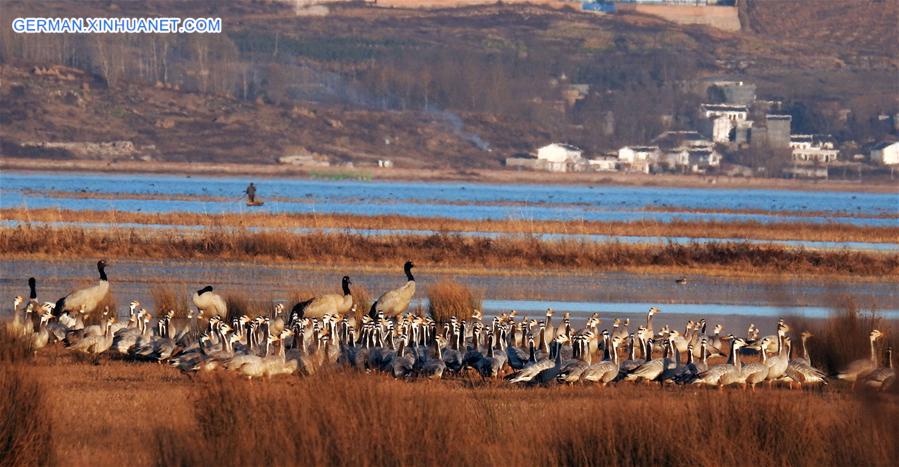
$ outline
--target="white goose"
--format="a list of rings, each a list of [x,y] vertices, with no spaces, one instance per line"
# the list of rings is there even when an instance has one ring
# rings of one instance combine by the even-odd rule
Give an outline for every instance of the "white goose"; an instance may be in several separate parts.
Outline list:
[[[870,359],[860,359],[852,362],[841,372],[837,376],[838,379],[854,382],[859,379],[863,378],[877,367],[877,361],[875,347],[875,341],[882,336],[881,331],[874,329],[869,333]]]

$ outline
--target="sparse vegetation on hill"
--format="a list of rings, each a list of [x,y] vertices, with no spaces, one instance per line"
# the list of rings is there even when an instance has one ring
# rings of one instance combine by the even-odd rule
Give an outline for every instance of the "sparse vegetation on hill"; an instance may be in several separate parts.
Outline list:
[[[793,23],[778,22],[771,2],[750,2],[749,21],[769,27],[753,34],[735,34],[674,24],[641,15],[598,16],[529,5],[487,6],[431,11],[336,5],[327,17],[297,17],[289,4],[239,1],[202,8],[194,2],[123,2],[112,12],[107,3],[60,1],[41,5],[41,15],[222,16],[225,30],[221,35],[79,35],[16,35],[7,28],[0,30],[0,92],[1,154],[9,156],[74,157],[66,150],[21,148],[20,142],[132,141],[137,149],[131,156],[170,160],[270,163],[290,153],[321,154],[336,162],[370,163],[389,158],[406,167],[498,167],[505,157],[557,139],[572,142],[595,154],[622,144],[643,143],[665,129],[694,127],[697,105],[705,97],[698,80],[709,75],[734,75],[760,82],[759,93],[806,103],[813,112],[803,129],[876,138],[896,130],[876,124],[878,114],[897,110],[882,97],[895,91],[886,77],[897,67],[887,50],[864,38],[838,48],[782,39]],[[35,13],[28,2],[6,1],[0,19]],[[585,96],[572,95],[570,84],[590,85]],[[877,14],[877,8],[859,8],[861,19]],[[852,110],[847,124],[839,119],[843,106]]]

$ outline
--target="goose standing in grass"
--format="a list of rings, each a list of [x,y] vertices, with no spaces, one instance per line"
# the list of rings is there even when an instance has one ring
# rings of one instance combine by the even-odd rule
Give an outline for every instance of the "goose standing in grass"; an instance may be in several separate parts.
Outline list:
[[[870,357],[867,359],[860,359],[852,362],[842,371],[838,373],[837,378],[843,380],[853,382],[866,375],[878,367],[875,348],[875,341],[882,336],[881,331],[874,329],[869,333]]]
[[[638,382],[642,380],[651,381],[655,380],[668,368],[670,361],[670,351],[671,347],[668,340],[663,342],[664,346],[662,358],[654,359],[650,359],[629,373],[625,376],[625,380]],[[653,339],[648,339],[649,350],[647,355],[651,357]]]
[[[193,303],[200,311],[202,316],[208,319],[214,317],[225,319],[227,318],[227,305],[224,299],[219,295],[213,292],[213,287],[209,285],[193,293],[192,299]]]
[[[32,335],[32,347],[35,352],[40,349],[45,347],[49,341],[49,332],[47,328],[47,324],[52,315],[48,309],[46,312],[41,314],[38,329]]]
[[[789,385],[791,389],[794,382],[801,388],[803,384],[810,385],[822,384],[826,386],[827,382],[825,374],[820,370],[812,366],[805,346],[805,340],[812,335],[805,331],[802,335],[804,353],[804,357],[790,360],[787,367],[785,374],[789,379]]]
[[[644,328],[641,327],[636,334],[632,334],[626,338],[629,338],[627,353],[628,351],[628,359],[620,362],[619,369],[624,375],[634,370],[647,361],[645,357],[647,354],[651,354],[651,352],[647,350],[643,340]],[[636,351],[638,345],[644,358],[637,358]],[[613,334],[612,338],[618,337]]]
[[[99,275],[99,281],[96,285],[74,291],[67,295],[59,299],[56,303],[53,315],[59,317],[65,312],[72,312],[80,310],[83,313],[93,313],[99,304],[106,296],[109,292],[109,283],[105,268],[108,266],[104,260],[97,261],[97,267]]]
[[[787,328],[779,323],[776,338],[778,339],[777,348],[777,354],[766,360],[769,370],[767,380],[772,382],[783,377],[789,364],[789,356],[785,342],[788,338],[784,335]],[[771,348],[769,343],[766,347],[762,347],[762,352],[766,351],[767,348]],[[761,340],[770,340],[771,338],[767,336]]]
[[[565,336],[561,336],[554,341],[550,347],[550,355],[546,358],[533,363],[527,366],[517,373],[513,375],[509,381],[513,383],[522,382],[528,383],[534,380],[539,374],[545,370],[551,369],[554,365],[560,367],[561,363],[561,347]]]
[[[474,364],[475,368],[483,378],[496,378],[500,373],[507,360],[507,356],[503,353],[495,353],[495,336],[490,332],[488,332],[487,339],[488,345],[486,351],[486,355]]]
[[[732,335],[726,337],[732,343],[727,362],[722,364],[712,365],[706,370],[698,374],[695,380],[693,380],[692,384],[711,386],[718,386],[723,375],[734,368],[737,360],[738,349],[746,342],[741,339],[738,339]]]
[[[760,361],[744,365],[742,369],[743,379],[750,387],[754,391],[756,385],[766,380],[769,373],[769,368],[766,362],[767,358],[767,336],[760,341]]]
[[[21,296],[17,296],[14,298],[13,317],[13,321],[7,324],[7,328],[10,333],[14,335],[22,335],[24,327],[23,324],[23,319],[20,317],[19,310],[20,305],[26,300]]]
[[[321,318],[326,315],[337,316],[342,316],[349,312],[353,305],[353,298],[349,287],[352,282],[348,276],[343,276],[341,282],[342,294],[324,294],[296,304],[292,309],[292,315],[296,315],[300,318],[308,317],[313,318]]]
[[[96,355],[100,354],[111,348],[113,341],[113,337],[111,331],[112,324],[116,321],[114,317],[106,322],[104,334],[100,335],[94,335],[88,336],[83,339],[69,348],[70,350],[79,351]]]
[[[888,390],[893,384],[895,380],[895,371],[892,362],[892,348],[888,347],[885,352],[885,359],[887,363],[885,367],[878,368],[863,377],[863,384],[867,387],[882,391]]]
[[[414,266],[413,261],[407,261],[404,265],[404,272],[408,281],[401,287],[384,293],[372,304],[369,315],[375,320],[377,317],[378,313],[383,313],[386,317],[391,318],[397,317],[406,311],[415,293],[416,287],[415,279],[411,271]]]
[[[442,376],[447,366],[443,358],[441,348],[445,346],[447,342],[445,338],[441,336],[435,336],[435,350],[434,357],[425,361],[420,370],[421,375],[430,379],[440,379]]]
[[[693,344],[689,344],[687,356],[688,360],[686,365],[681,369],[675,377],[675,382],[682,384],[688,384],[694,381],[698,375],[708,369],[706,358],[707,354],[706,349],[708,339],[702,338],[699,345],[700,349],[699,354],[702,361],[696,362],[694,353]]]
[[[556,337],[556,344],[555,357],[551,366],[542,370],[533,378],[532,382],[537,384],[546,385],[555,381],[556,381],[561,372],[562,365],[561,362],[561,351],[564,344],[570,340],[563,335]]]
[[[621,339],[617,336],[611,336],[606,332],[604,332],[604,355],[603,360],[586,368],[581,375],[581,380],[586,381],[600,383],[604,386],[616,379],[619,373],[619,363],[617,355],[617,346]]]

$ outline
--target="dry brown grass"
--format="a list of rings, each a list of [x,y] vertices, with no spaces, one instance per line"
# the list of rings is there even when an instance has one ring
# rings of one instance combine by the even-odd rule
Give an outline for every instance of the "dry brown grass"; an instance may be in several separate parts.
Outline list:
[[[157,311],[157,315],[161,316],[170,311],[175,311],[175,318],[186,318],[191,306],[191,302],[186,293],[184,293],[185,288],[183,284],[178,285],[170,284],[157,284],[152,286],[150,290],[150,295]]]
[[[233,319],[244,315],[251,318],[262,317],[271,317],[274,308],[272,299],[266,299],[258,297],[251,297],[243,293],[237,292],[230,292],[223,295],[226,303],[228,312],[227,321],[230,323]]]
[[[831,316],[824,320],[812,320],[800,318],[788,318],[786,322],[794,328],[793,346],[797,355],[801,355],[801,342],[798,336],[801,331],[810,331],[814,335],[808,341],[809,356],[813,364],[828,374],[835,374],[846,367],[851,362],[858,359],[866,359],[870,357],[869,334],[872,329],[880,329],[885,335],[877,341],[876,350],[881,357],[885,348],[898,344],[899,323],[885,319],[875,311],[860,309],[856,302],[849,297],[835,297],[835,306]],[[899,386],[894,386],[893,391],[899,390]]]
[[[0,364],[14,363],[31,360],[33,356],[33,351],[31,339],[13,331],[7,327],[7,323],[0,321]]]
[[[161,453],[158,465],[247,465],[251,464],[370,465],[735,465],[751,460],[760,465],[888,465],[897,448],[893,435],[899,427],[899,409],[893,399],[858,400],[846,395],[779,391],[715,391],[623,385],[602,389],[595,387],[566,387],[526,389],[488,385],[474,388],[427,382],[410,383],[332,371],[309,378],[260,385],[225,377],[209,382],[194,408],[200,431],[192,436],[169,430],[157,430],[156,444]]]
[[[351,291],[353,298],[353,302],[356,307],[355,317],[356,323],[361,323],[362,318],[370,309],[373,298],[368,290],[365,286],[360,284],[358,285],[354,283],[351,287]]]
[[[50,420],[47,415],[46,393],[42,385],[20,367],[4,361],[0,365],[0,440],[0,466],[41,466],[55,464],[54,437]]]
[[[442,280],[428,287],[428,312],[436,322],[448,322],[450,318],[454,316],[465,321],[471,317],[473,310],[480,309],[483,294],[472,290],[468,287],[453,280]]]
[[[899,227],[873,227],[831,223],[786,223],[686,221],[662,222],[655,221],[609,222],[585,221],[471,220],[390,215],[372,216],[333,214],[246,213],[224,214],[165,213],[155,214],[114,211],[81,211],[46,209],[31,210],[15,208],[0,209],[0,217],[23,222],[59,222],[124,223],[242,228],[256,227],[279,228],[341,229],[349,226],[359,229],[386,230],[428,230],[440,232],[490,232],[516,234],[553,234],[630,236],[736,238],[846,242],[894,242],[899,235]],[[778,215],[778,212],[751,210],[688,210],[697,213],[713,212]],[[780,214],[826,216],[827,213],[792,212]],[[671,212],[670,208],[653,208],[647,210]]]
[[[194,234],[171,232],[140,232],[122,229],[95,231],[78,228],[36,228],[22,226],[0,230],[0,251],[13,257],[19,252],[29,252],[26,256],[80,257],[91,256],[172,259],[243,259],[365,264],[396,264],[414,257],[420,265],[498,267],[529,269],[615,270],[640,268],[721,269],[730,272],[773,273],[846,274],[857,276],[899,276],[899,254],[791,249],[778,246],[740,243],[722,243],[638,245],[567,240],[543,241],[529,236],[498,239],[464,237],[459,235],[437,234],[427,236],[403,235],[376,237],[339,233],[294,234],[287,232],[253,232],[241,229],[212,229]]]

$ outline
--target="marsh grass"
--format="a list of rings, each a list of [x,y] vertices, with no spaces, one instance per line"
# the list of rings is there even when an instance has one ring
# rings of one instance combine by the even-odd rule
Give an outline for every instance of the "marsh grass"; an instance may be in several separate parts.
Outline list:
[[[285,231],[255,232],[243,229],[211,229],[200,232],[139,232],[121,229],[108,229],[96,232],[79,228],[37,228],[20,226],[0,230],[0,252],[29,251],[31,256],[50,255],[56,257],[79,256],[139,257],[167,259],[264,259],[272,261],[297,261],[363,264],[396,264],[415,257],[419,265],[497,267],[540,270],[548,268],[574,270],[596,270],[652,268],[701,269],[717,268],[728,272],[842,274],[861,276],[899,276],[899,254],[793,249],[779,246],[736,243],[656,244],[652,245],[592,242],[576,240],[540,240],[530,236],[493,239],[448,234],[379,236],[333,233],[296,234]]]
[[[390,215],[372,216],[339,214],[251,213],[196,214],[192,213],[141,213],[117,211],[85,211],[7,208],[0,211],[3,218],[25,222],[61,222],[126,223],[243,228],[252,227],[341,229],[350,226],[363,229],[388,230],[429,230],[439,232],[493,232],[515,234],[547,233],[730,238],[750,238],[768,240],[850,241],[893,242],[899,234],[899,227],[859,226],[847,224],[803,222],[780,222],[766,223],[751,221],[736,222],[690,221],[661,222],[648,220],[629,222],[606,222],[579,220],[566,221],[513,219],[474,220]],[[692,210],[688,212],[784,215],[800,216],[807,215],[823,216],[827,213],[801,211],[788,213],[759,210]],[[670,212],[669,208],[649,209]]]
[[[41,385],[22,368],[4,360],[0,365],[0,440],[0,466],[42,466],[54,464],[53,433],[48,414],[49,409],[45,399],[45,393]]]
[[[890,456],[895,455],[899,410],[893,402],[785,391],[718,391],[626,385],[618,387],[565,387],[525,389],[485,384],[474,387],[421,381],[412,383],[333,370],[284,384],[256,384],[222,376],[209,382],[194,406],[198,429],[194,436],[163,429],[156,432],[155,444],[160,453],[158,465],[294,465],[682,465],[711,466],[741,464],[749,460],[760,465],[890,465]]]
[[[191,306],[189,295],[185,292],[187,287],[183,284],[158,284],[152,286],[149,292],[155,307],[157,315],[163,316],[171,310],[175,312],[175,318],[186,318]]]
[[[229,292],[222,295],[225,301],[228,309],[228,314],[227,319],[229,323],[235,318],[245,315],[250,318],[263,317],[272,317],[274,310],[274,301],[272,297],[252,297],[242,292]]]
[[[808,341],[809,355],[813,365],[832,375],[842,370],[851,362],[858,359],[866,359],[870,357],[869,333],[874,329],[879,329],[885,335],[877,341],[875,348],[878,356],[882,360],[883,352],[886,347],[896,348],[899,327],[895,321],[885,319],[875,310],[864,310],[850,297],[835,297],[834,307],[831,316],[824,320],[812,320],[799,317],[790,317],[785,320],[794,329],[792,341],[794,355],[801,355],[801,341],[798,334],[803,331],[810,331],[813,335]]]
[[[448,322],[450,318],[454,316],[465,321],[471,317],[473,310],[480,309],[483,295],[480,291],[475,291],[468,287],[453,280],[443,280],[432,285],[428,289],[428,314],[438,322]]]
[[[20,333],[18,333],[7,327],[7,323],[3,322],[0,325],[0,365],[33,360],[33,348],[30,336],[24,336]]]

